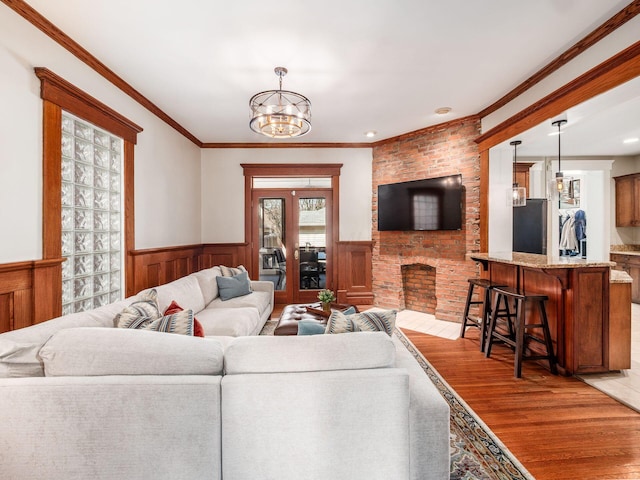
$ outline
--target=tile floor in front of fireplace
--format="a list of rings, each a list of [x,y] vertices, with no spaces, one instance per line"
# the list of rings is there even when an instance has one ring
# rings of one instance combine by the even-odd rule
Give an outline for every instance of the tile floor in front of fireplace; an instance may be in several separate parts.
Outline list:
[[[640,412],[640,304],[632,304],[632,332],[631,369],[604,374],[581,375],[577,377],[622,403]],[[434,315],[408,310],[398,311],[396,322],[398,327],[453,340],[459,339],[460,334],[460,323],[437,320]]]

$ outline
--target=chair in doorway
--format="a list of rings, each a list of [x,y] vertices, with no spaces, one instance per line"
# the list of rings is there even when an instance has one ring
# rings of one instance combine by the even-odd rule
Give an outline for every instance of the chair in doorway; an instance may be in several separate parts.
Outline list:
[[[318,259],[318,253],[315,251],[310,251],[300,250],[300,289],[320,289],[320,273]]]

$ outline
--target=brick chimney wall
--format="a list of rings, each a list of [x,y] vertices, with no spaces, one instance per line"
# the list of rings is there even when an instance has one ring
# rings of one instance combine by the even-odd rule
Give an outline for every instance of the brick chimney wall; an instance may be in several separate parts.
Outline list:
[[[404,265],[421,264],[436,268],[435,292],[436,302],[435,315],[438,320],[459,321],[464,308],[468,284],[467,278],[477,276],[478,268],[474,262],[466,259],[466,253],[479,251],[479,196],[480,172],[479,149],[474,141],[480,134],[480,120],[476,117],[467,117],[402,136],[393,141],[373,147],[373,282],[374,304],[387,308],[406,309],[401,268]],[[445,176],[461,173],[464,190],[463,199],[463,228],[459,231],[426,231],[404,232],[389,231],[379,232],[377,228],[377,186],[382,184]]]

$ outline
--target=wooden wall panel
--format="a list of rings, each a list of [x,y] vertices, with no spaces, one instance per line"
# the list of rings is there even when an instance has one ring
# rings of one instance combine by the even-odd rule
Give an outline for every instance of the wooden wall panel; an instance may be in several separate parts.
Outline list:
[[[250,251],[248,243],[230,243],[226,244],[203,244],[202,251],[200,259],[201,263],[201,268],[210,268],[217,265],[223,265],[231,267],[235,267],[239,265],[244,265],[249,272],[249,276],[253,279],[257,278],[257,271],[253,273],[252,263],[250,260]]]
[[[56,259],[10,263],[0,265],[0,333],[28,326],[59,316],[61,309],[61,298],[58,294],[61,289],[61,265],[63,258]]]
[[[200,257],[202,250],[202,245],[189,245],[184,246],[150,249],[130,251],[129,255],[133,258],[133,271],[127,278],[133,279],[133,283],[126,286],[127,296],[131,296],[145,289],[167,283],[187,275],[200,269]]]
[[[336,264],[338,283],[338,301],[342,303],[357,304],[373,304],[372,257],[373,243],[368,241],[353,241],[349,242],[337,242],[337,260]]]

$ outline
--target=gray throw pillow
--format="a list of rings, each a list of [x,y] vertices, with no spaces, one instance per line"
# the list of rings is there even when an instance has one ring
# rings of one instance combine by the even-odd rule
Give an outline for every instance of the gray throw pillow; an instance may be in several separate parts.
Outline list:
[[[251,293],[250,284],[247,271],[231,277],[217,276],[216,279],[221,300],[224,301]]]
[[[309,335],[324,334],[326,326],[319,322],[312,320],[299,320],[298,323],[298,330],[297,335]]]

